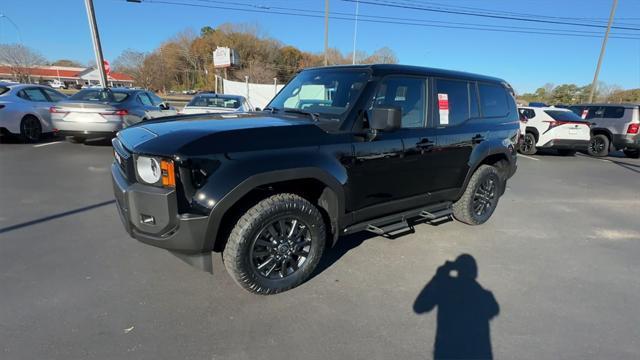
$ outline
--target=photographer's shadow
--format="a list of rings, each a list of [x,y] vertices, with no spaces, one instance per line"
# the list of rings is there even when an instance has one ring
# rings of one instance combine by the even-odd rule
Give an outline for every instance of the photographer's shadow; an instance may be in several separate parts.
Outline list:
[[[437,272],[417,297],[413,306],[414,311],[418,314],[430,312],[437,306],[437,328],[434,345],[433,354],[434,359],[493,359],[491,341],[490,326],[489,321],[499,314],[499,306],[491,291],[484,289],[476,280],[478,272],[476,261],[471,255],[462,254],[453,262],[448,261],[438,268]]]

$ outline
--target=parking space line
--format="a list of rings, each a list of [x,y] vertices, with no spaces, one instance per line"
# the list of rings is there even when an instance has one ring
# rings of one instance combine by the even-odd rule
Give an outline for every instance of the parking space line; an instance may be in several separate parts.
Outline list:
[[[521,157],[533,160],[539,161],[540,159],[524,155],[520,154],[518,154],[518,157]]]
[[[34,148],[46,146],[56,144],[63,143],[63,141],[58,141],[54,142],[50,142],[48,143],[38,144],[33,146]]]

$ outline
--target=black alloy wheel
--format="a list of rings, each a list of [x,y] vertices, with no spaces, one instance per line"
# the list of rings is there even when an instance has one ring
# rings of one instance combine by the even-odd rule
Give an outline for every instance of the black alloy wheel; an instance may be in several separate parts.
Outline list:
[[[29,142],[36,142],[40,140],[42,136],[42,128],[40,122],[36,117],[32,116],[27,116],[21,121],[20,128],[20,134],[24,141]]]
[[[609,152],[609,139],[605,135],[601,134],[596,135],[592,136],[587,151],[589,155],[599,157],[607,156]]]
[[[487,212],[492,211],[495,206],[497,195],[497,188],[496,179],[492,177],[485,177],[483,181],[479,183],[474,194],[473,201],[473,210],[476,216],[483,217]]]
[[[306,262],[310,252],[312,241],[311,234],[309,230],[309,226],[300,219],[292,216],[288,216],[277,220],[266,226],[261,230],[254,240],[251,249],[251,263],[255,272],[262,277],[269,279],[279,279],[284,278],[293,274]]]
[[[536,141],[535,136],[531,133],[526,133],[521,144],[519,149],[522,154],[531,155],[535,154],[537,150],[535,144],[536,146]]]

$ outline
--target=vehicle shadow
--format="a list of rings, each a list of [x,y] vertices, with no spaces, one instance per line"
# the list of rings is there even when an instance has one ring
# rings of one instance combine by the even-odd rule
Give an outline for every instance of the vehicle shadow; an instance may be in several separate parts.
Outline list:
[[[433,352],[433,359],[493,359],[490,328],[490,321],[499,314],[499,305],[491,291],[483,288],[477,281],[478,270],[476,260],[470,254],[461,254],[454,262],[448,261],[437,269],[436,273],[417,297],[413,305],[413,309],[416,314],[421,314],[431,312],[437,307],[437,326]]]
[[[86,139],[83,143],[84,145],[89,146],[101,147],[106,146],[112,146],[111,137],[104,137],[102,138]]]
[[[64,139],[56,135],[51,133],[46,133],[48,134],[43,134],[42,138],[40,141],[32,143],[28,143],[22,140],[19,136],[8,134],[4,134],[0,136],[0,144],[31,145],[35,145],[42,144],[64,140]]]
[[[415,233],[415,226],[421,224],[426,224],[434,226],[438,226],[454,220],[450,217],[446,217],[435,221],[429,221],[412,219],[408,221],[410,227],[392,234],[378,235],[367,231],[363,231],[342,237],[336,242],[335,246],[326,248],[322,257],[319,263],[309,279],[309,281],[330,267],[343,257],[345,254],[359,246],[367,240],[377,237],[381,237],[392,241],[409,234]]]

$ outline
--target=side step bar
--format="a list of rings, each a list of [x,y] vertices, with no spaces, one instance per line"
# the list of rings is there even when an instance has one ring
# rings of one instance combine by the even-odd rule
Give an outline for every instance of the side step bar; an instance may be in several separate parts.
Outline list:
[[[380,235],[389,234],[401,230],[411,228],[407,219],[417,218],[421,218],[428,221],[432,221],[450,216],[452,213],[451,202],[445,202],[425,207],[417,208],[403,212],[365,221],[350,226],[344,229],[343,234],[349,234],[365,230]]]

